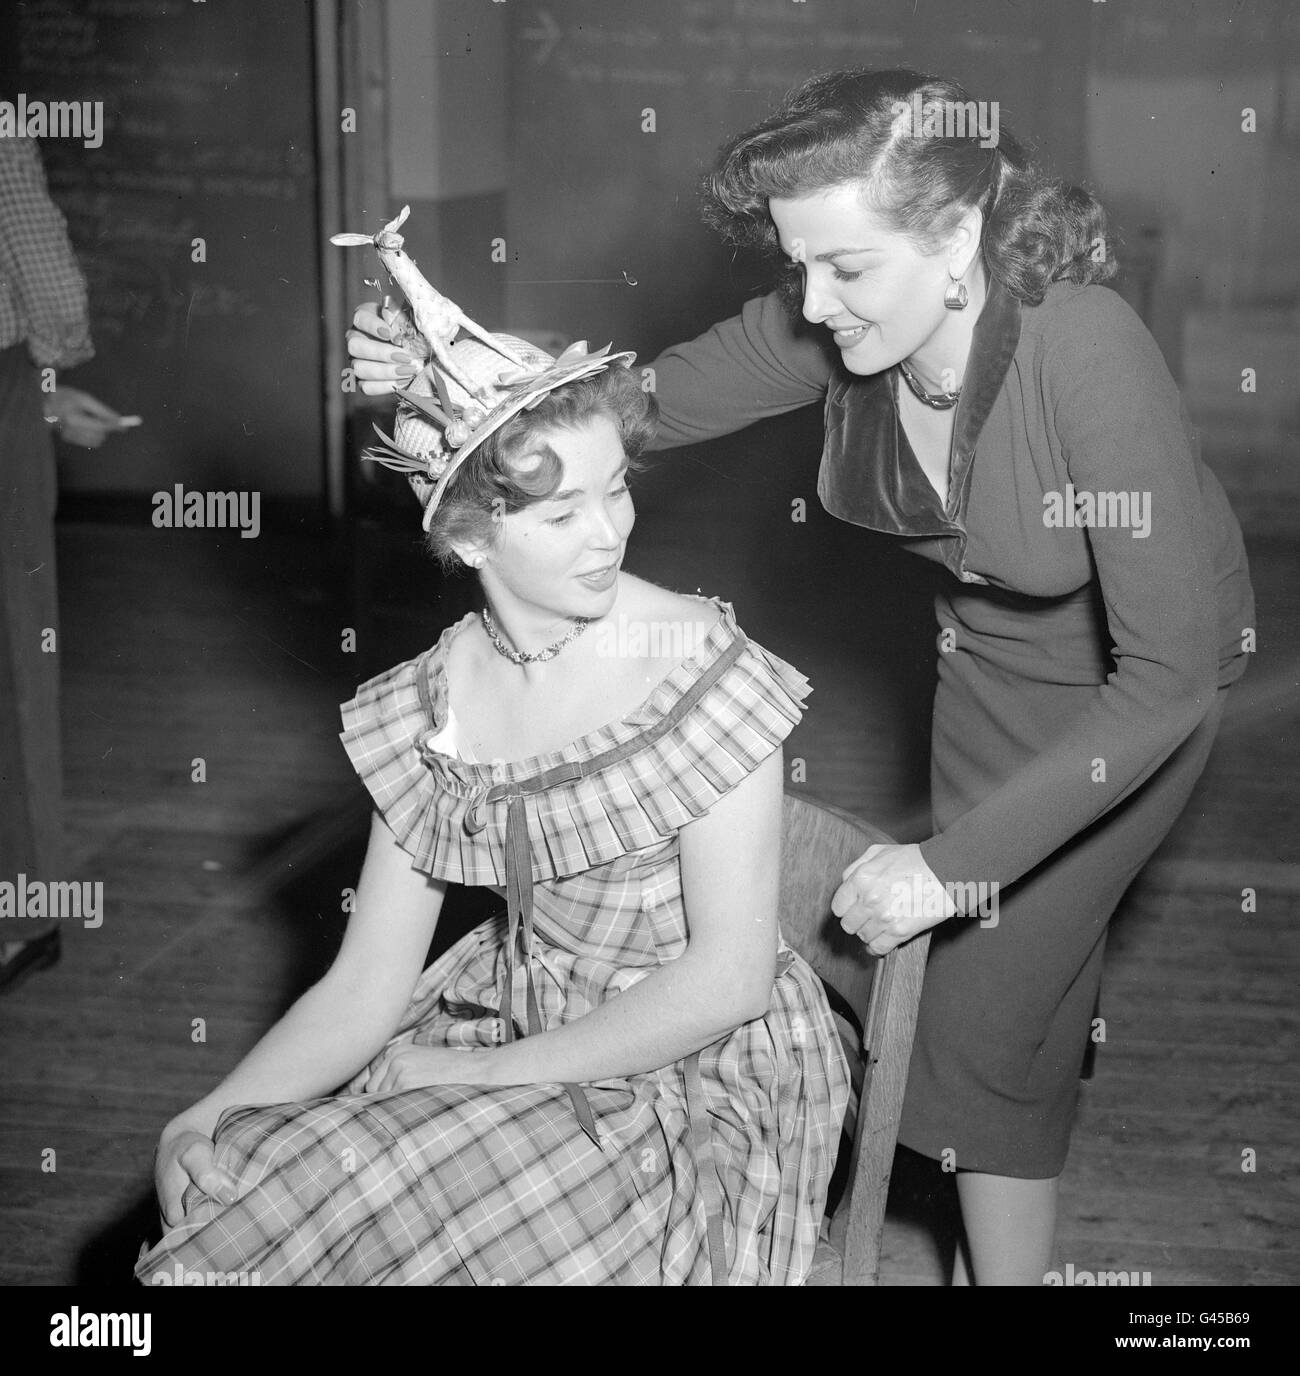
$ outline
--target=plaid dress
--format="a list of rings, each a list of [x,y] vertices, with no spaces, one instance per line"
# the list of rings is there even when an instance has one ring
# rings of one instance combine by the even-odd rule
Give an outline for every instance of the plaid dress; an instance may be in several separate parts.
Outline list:
[[[240,1198],[229,1208],[189,1190],[185,1218],[136,1268],[144,1282],[156,1271],[257,1272],[261,1284],[708,1284],[717,1266],[729,1284],[799,1284],[810,1267],[848,1093],[848,1074],[817,976],[782,942],[769,1010],[695,1056],[655,1071],[581,1085],[438,1086],[378,1095],[362,1093],[368,1070],[336,1096],[312,1102],[228,1110],[216,1126],[217,1160],[236,1180]],[[466,762],[432,745],[447,717],[446,646],[470,617],[447,630],[432,651],[367,683],[343,709],[342,740],[382,815],[417,868],[440,880],[504,888],[511,906],[460,940],[425,971],[391,1044],[487,1048],[503,1040],[512,1011],[525,1033],[573,1021],[686,951],[688,936],[676,834],[756,768],[797,723],[809,685],[796,671],[746,639],[723,603],[721,618],[696,653],[661,681],[638,711],[553,753],[501,766]]]

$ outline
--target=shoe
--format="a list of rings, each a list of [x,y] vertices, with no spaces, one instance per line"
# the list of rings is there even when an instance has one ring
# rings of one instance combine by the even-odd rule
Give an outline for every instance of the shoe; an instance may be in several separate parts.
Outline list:
[[[17,987],[29,975],[57,964],[61,954],[60,930],[56,928],[43,936],[27,942],[7,961],[0,965],[0,994],[6,993]]]

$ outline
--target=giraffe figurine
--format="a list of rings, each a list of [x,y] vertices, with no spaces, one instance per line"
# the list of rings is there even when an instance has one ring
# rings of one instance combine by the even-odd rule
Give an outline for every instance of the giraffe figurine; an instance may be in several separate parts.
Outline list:
[[[476,400],[485,405],[491,400],[487,386],[468,377],[453,361],[451,346],[460,330],[464,330],[519,367],[526,367],[524,360],[467,317],[459,306],[433,288],[403,248],[404,240],[399,231],[411,212],[407,204],[396,218],[375,234],[342,233],[331,236],[331,243],[338,246],[374,246],[385,269],[407,298],[416,328],[430,346],[432,358],[425,368],[430,369],[435,365]]]

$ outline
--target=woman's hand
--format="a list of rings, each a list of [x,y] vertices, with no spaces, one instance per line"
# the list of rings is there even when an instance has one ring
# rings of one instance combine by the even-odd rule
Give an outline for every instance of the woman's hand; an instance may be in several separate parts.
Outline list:
[[[380,395],[392,392],[406,385],[417,371],[417,359],[412,353],[395,345],[394,340],[400,334],[410,334],[409,321],[404,313],[388,308],[381,310],[379,303],[369,302],[360,305],[354,314],[352,327],[345,335],[354,372],[364,394]]]
[[[415,1045],[407,1043],[387,1049],[376,1061],[364,1089],[368,1094],[390,1093],[443,1084],[491,1084],[486,1074],[488,1063],[479,1052]]]
[[[183,1125],[170,1125],[163,1132],[157,1151],[155,1165],[155,1185],[164,1220],[169,1228],[178,1224],[184,1218],[183,1197],[191,1182],[207,1195],[226,1205],[234,1204],[237,1196],[232,1177],[215,1165],[215,1146],[212,1139],[199,1130]]]
[[[832,899],[832,909],[846,931],[858,936],[872,953],[881,957],[902,943],[956,914],[957,905],[922,857],[919,845],[874,845],[843,872],[843,881]]]

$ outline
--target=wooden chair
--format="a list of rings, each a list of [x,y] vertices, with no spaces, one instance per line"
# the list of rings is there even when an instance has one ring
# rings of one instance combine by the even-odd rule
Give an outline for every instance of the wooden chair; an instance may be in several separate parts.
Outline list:
[[[860,941],[844,932],[829,906],[843,869],[873,844],[891,844],[888,835],[839,809],[790,794],[785,795],[780,919],[786,940],[851,1006],[864,1027],[865,1070],[847,1186],[831,1225],[830,1240],[819,1243],[808,1285],[877,1285],[885,1208],[930,934],[926,932],[882,959],[871,956]]]

